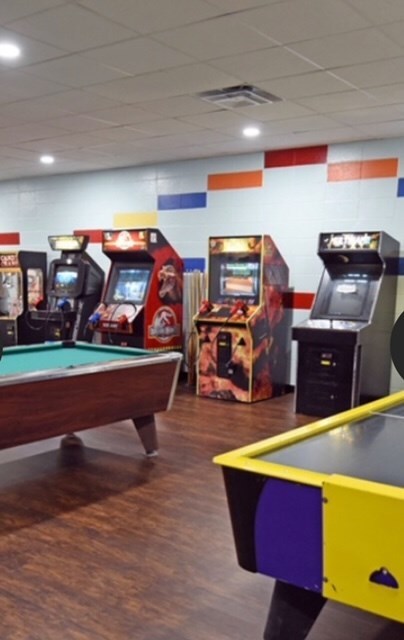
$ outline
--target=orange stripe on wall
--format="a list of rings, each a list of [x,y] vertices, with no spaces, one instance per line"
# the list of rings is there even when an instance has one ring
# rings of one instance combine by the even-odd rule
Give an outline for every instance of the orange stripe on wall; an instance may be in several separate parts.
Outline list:
[[[336,181],[381,178],[397,177],[398,173],[398,158],[388,158],[388,159],[351,162],[335,163],[328,165],[328,181]]]
[[[213,174],[208,176],[208,190],[220,190],[231,189],[246,188],[261,187],[263,183],[263,170],[258,171],[240,172],[233,173]]]
[[[89,237],[89,242],[92,243],[102,243],[102,235],[103,231],[98,229],[83,230],[79,229],[81,230],[74,230],[74,235],[88,235]]]
[[[336,181],[359,180],[361,176],[361,162],[347,162],[328,164],[328,182]]]
[[[365,179],[376,178],[393,177],[397,177],[398,173],[398,158],[389,158],[389,159],[362,161],[361,178]]]
[[[0,233],[0,245],[20,245],[20,233],[18,232],[15,232],[11,233]]]

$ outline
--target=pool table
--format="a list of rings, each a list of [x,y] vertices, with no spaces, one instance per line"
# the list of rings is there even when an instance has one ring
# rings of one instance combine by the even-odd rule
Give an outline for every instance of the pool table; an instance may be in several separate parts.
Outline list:
[[[238,561],[244,569],[270,576],[276,580],[264,635],[265,640],[305,640],[326,601],[330,599],[404,623],[404,390],[390,396],[245,447],[215,457],[213,461],[222,467]]]
[[[67,341],[5,348],[0,363],[0,449],[6,448],[60,435],[67,435],[66,443],[74,443],[74,432],[132,418],[147,456],[157,455],[157,438],[154,414],[170,408],[176,388],[182,356],[176,352],[151,352],[139,349]]]

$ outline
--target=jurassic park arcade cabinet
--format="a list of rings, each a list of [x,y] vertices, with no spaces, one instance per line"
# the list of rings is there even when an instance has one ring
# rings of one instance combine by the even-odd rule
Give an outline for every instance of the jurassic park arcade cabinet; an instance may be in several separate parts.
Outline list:
[[[94,330],[100,333],[102,342],[111,344],[155,350],[182,350],[183,275],[183,261],[158,229],[146,228],[145,229],[107,230],[103,232],[103,252],[112,260],[103,298],[90,319]]]
[[[235,237],[210,237],[209,242],[209,259],[208,300],[203,302],[194,322],[198,336],[199,349],[197,365],[197,395],[242,402],[251,402],[267,399],[284,392],[286,380],[286,350],[288,329],[283,301],[288,285],[288,268],[270,235]]]
[[[45,297],[45,288],[47,257],[45,252],[23,251],[0,251],[0,342],[5,346],[23,345],[44,342],[44,336],[42,327],[30,322],[28,315],[32,309],[40,309],[46,306]]]

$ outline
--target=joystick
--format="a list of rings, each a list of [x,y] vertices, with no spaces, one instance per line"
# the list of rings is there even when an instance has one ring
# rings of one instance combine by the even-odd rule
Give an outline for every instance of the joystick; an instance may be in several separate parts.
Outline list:
[[[201,315],[205,315],[209,313],[213,308],[213,304],[208,300],[203,300],[200,307],[199,312]]]

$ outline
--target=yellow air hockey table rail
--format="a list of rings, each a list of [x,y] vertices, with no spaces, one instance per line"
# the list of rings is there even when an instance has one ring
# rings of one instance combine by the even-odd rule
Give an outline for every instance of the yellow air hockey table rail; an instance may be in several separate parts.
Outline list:
[[[222,467],[238,561],[243,568],[273,577],[277,580],[265,634],[265,640],[304,640],[327,598],[404,623],[404,391],[291,431],[215,457],[213,461]]]

